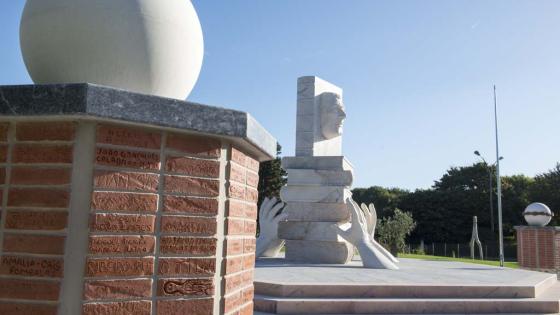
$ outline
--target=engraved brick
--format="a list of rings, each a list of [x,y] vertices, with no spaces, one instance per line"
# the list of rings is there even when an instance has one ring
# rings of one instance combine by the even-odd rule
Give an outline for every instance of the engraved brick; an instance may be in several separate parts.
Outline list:
[[[244,217],[248,219],[255,220],[257,219],[257,213],[258,211],[257,206],[254,202],[253,204],[246,204],[245,209],[245,213]]]
[[[17,315],[56,315],[58,308],[56,305],[40,304],[33,304],[10,302],[0,302],[0,314]]]
[[[206,255],[210,256],[215,254],[216,250],[216,239],[210,238],[203,238],[181,237],[167,236],[161,238],[160,248],[160,252],[164,254],[174,254],[197,255],[199,256]]]
[[[218,161],[203,160],[195,159],[184,157],[176,157],[168,156],[166,163],[166,170],[170,172],[193,176],[205,177],[218,178],[219,174],[220,165]]]
[[[0,145],[0,163],[6,163],[7,161],[8,148],[7,145]]]
[[[66,229],[67,223],[68,213],[59,211],[31,211],[9,210],[6,217],[6,228],[9,229],[32,230],[41,230],[56,231]]]
[[[60,288],[60,284],[58,281],[38,280],[16,279],[10,279],[0,278],[0,298],[5,299],[17,299],[34,300],[57,301],[59,297]]]
[[[161,220],[161,231],[165,233],[182,234],[188,234],[206,236],[210,236],[216,234],[216,227],[217,223],[215,218],[188,217],[170,216],[163,216]]]
[[[245,231],[244,224],[245,226],[245,221],[241,220],[228,218],[226,221],[227,231],[226,233],[229,235],[243,235]]]
[[[215,259],[193,258],[160,258],[158,266],[158,274],[162,276],[176,276],[199,275],[213,275],[216,269],[215,266]]]
[[[73,147],[70,145],[51,145],[29,144],[17,144],[14,146],[13,157],[13,163],[65,163],[67,164],[72,163],[73,157]]]
[[[258,201],[258,191],[254,189],[250,188],[249,187],[246,191],[246,198],[245,200],[250,202],[255,203]]]
[[[247,179],[246,184],[251,187],[256,188],[258,188],[259,178],[258,174],[248,171],[247,174]]]
[[[13,167],[11,173],[11,184],[18,185],[63,185],[70,184],[71,180],[71,169],[67,168],[49,168],[27,167]]]
[[[125,301],[121,302],[115,302],[93,303],[87,303],[83,305],[82,315],[151,315],[151,301]]]
[[[228,191],[228,197],[243,200],[245,200],[246,196],[246,190],[245,186],[233,183],[230,183]]]
[[[248,238],[243,240],[243,253],[254,253],[256,249],[256,239],[254,238]]]
[[[229,200],[228,203],[229,207],[229,211],[228,216],[256,220],[257,214],[257,208],[256,204],[251,204],[240,202],[233,200]]]
[[[113,171],[105,171],[97,170],[94,175],[94,185],[96,188],[109,189],[115,189],[135,191],[156,192],[158,187],[158,175],[153,174]]]
[[[165,176],[165,192],[172,193],[181,193],[195,196],[216,197],[219,195],[219,180],[213,180],[196,178],[177,176]]]
[[[63,273],[63,259],[51,258],[29,257],[23,256],[3,255],[1,259],[0,268],[0,274],[4,275],[38,277],[62,277]]]
[[[154,132],[133,128],[115,126],[101,125],[97,127],[97,143],[117,145],[138,147],[152,149],[160,149],[161,145],[161,134],[158,132]]]
[[[246,287],[253,284],[254,272],[254,270],[250,270],[248,271],[244,271],[241,275],[242,286],[245,287]]]
[[[135,254],[140,255],[153,254],[155,247],[155,240],[154,236],[90,236],[89,241],[89,254],[101,254],[105,255],[112,254]]]
[[[155,213],[157,209],[157,203],[158,199],[157,195],[153,194],[127,193],[105,192],[94,192],[92,198],[92,209],[119,212],[123,211],[126,212],[151,212]]]
[[[157,315],[182,315],[186,314],[193,315],[213,315],[213,299],[191,299],[187,300],[157,300]]]
[[[209,296],[213,295],[214,291],[213,279],[189,279],[173,278],[171,279],[162,279],[158,280],[157,289],[157,294],[162,297],[169,296]]]
[[[90,228],[92,231],[103,232],[125,232],[152,233],[154,230],[155,220],[155,216],[151,215],[136,215],[114,214],[95,214],[91,216],[90,224]]]
[[[256,160],[250,157],[247,157],[246,161],[246,165],[245,166],[249,169],[253,171],[258,173],[259,171],[259,169],[260,163]]]
[[[211,215],[216,215],[218,211],[218,201],[215,199],[198,198],[186,197],[169,196],[165,196],[163,202],[163,208],[165,212],[176,213],[206,214]]]
[[[234,255],[242,254],[244,249],[243,239],[227,239],[226,242],[226,254],[227,256]]]
[[[230,175],[229,179],[238,183],[242,184],[246,184],[246,173],[247,173],[244,167],[239,166],[235,164],[230,164]]]
[[[9,190],[8,202],[8,206],[21,207],[35,207],[58,208],[64,208],[68,207],[70,197],[70,193],[66,190],[51,189],[45,188],[13,188]]]
[[[239,311],[237,315],[253,315],[253,311],[254,307],[253,302],[251,302],[243,306],[242,307]]]
[[[242,166],[246,166],[247,157],[244,153],[233,147],[232,146],[231,155],[231,160],[237,163]]]
[[[244,234],[249,235],[255,235],[257,227],[256,226],[256,222],[254,221],[245,221],[244,232]]]
[[[94,280],[86,281],[84,285],[84,299],[89,301],[94,300],[127,299],[132,298],[149,298],[152,294],[152,279],[138,279],[136,280]]]
[[[173,134],[169,134],[167,138],[167,148],[175,150],[196,156],[205,157],[218,158],[220,154],[221,145],[219,140],[212,139],[212,138],[196,136],[190,136]]]
[[[151,257],[147,258],[88,258],[86,265],[86,276],[91,277],[120,276],[149,276],[153,275],[154,269],[154,258]]]
[[[1,123],[0,126],[0,142],[7,142],[8,131],[9,127],[9,123]]]
[[[254,288],[255,287],[251,286],[242,290],[242,304],[248,303],[253,301],[254,297]]]
[[[159,154],[155,153],[139,151],[134,151],[121,149],[101,148],[97,148],[95,160],[98,165],[136,169],[151,170],[158,170],[160,166],[160,159]]]
[[[65,237],[63,236],[28,235],[24,234],[6,234],[4,237],[3,252],[21,253],[40,254],[60,255],[64,254]]]
[[[16,124],[16,137],[17,141],[70,141],[74,139],[75,129],[75,124],[71,122],[20,122]]]
[[[227,257],[225,261],[225,273],[228,274],[232,274],[241,271],[243,268],[243,257]]]
[[[241,291],[238,291],[234,293],[224,297],[224,313],[229,313],[239,308],[242,304],[242,300]]]
[[[236,291],[241,288],[243,284],[241,274],[237,274],[229,275],[225,276],[225,294],[229,294]]]
[[[250,254],[250,255],[243,256],[242,269],[245,270],[250,270],[254,268],[255,266],[255,256],[254,254]]]

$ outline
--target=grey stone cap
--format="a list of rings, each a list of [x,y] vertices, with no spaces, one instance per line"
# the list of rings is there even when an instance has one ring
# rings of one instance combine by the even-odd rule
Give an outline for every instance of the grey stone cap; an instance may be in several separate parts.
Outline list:
[[[519,230],[529,229],[542,230],[549,230],[560,231],[560,226],[546,226],[542,227],[538,226],[514,226],[514,229]]]
[[[0,114],[6,116],[80,116],[123,121],[158,126],[211,135],[240,138],[259,153],[258,157],[261,161],[270,159],[276,156],[277,140],[253,118],[245,112],[155,96],[136,93],[118,89],[86,83],[77,84],[26,85],[0,86]]]

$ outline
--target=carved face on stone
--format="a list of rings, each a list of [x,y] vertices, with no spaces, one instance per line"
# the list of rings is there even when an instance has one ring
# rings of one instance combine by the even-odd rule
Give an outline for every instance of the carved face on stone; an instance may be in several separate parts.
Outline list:
[[[320,99],[320,110],[321,132],[325,139],[331,139],[342,135],[343,128],[343,123],[346,117],[346,114],[344,109],[344,105],[342,101],[341,96],[336,93],[326,92],[321,94]]]

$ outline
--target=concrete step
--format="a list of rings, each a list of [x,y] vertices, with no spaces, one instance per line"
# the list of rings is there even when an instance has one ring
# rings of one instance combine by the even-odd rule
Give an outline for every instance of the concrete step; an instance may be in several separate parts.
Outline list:
[[[559,297],[543,298],[491,299],[419,299],[379,298],[375,299],[369,298],[281,298],[258,295],[254,299],[255,311],[266,312],[274,314],[506,314],[510,313],[529,314],[556,314],[560,312],[560,301]]]
[[[442,299],[453,298],[467,299],[506,298],[535,298],[558,283],[555,275],[551,275],[534,283],[500,284],[468,285],[444,284],[388,284],[342,283],[300,283],[292,282],[288,283],[260,281],[254,281],[255,293],[259,295],[288,298],[409,298],[438,298]]]

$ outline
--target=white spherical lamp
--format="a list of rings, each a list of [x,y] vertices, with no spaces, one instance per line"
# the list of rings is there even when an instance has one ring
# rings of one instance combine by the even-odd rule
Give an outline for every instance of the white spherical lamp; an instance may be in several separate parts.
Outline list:
[[[38,84],[71,83],[81,83],[85,82],[109,86],[146,94],[150,94],[184,100],[190,93],[198,78],[202,63],[204,50],[202,30],[197,14],[190,0],[27,0],[20,25],[20,41],[24,62],[33,81]]]
[[[551,220],[553,214],[549,207],[542,203],[532,203],[527,207],[523,213],[525,219],[529,226],[538,226],[543,227],[547,225]]]

